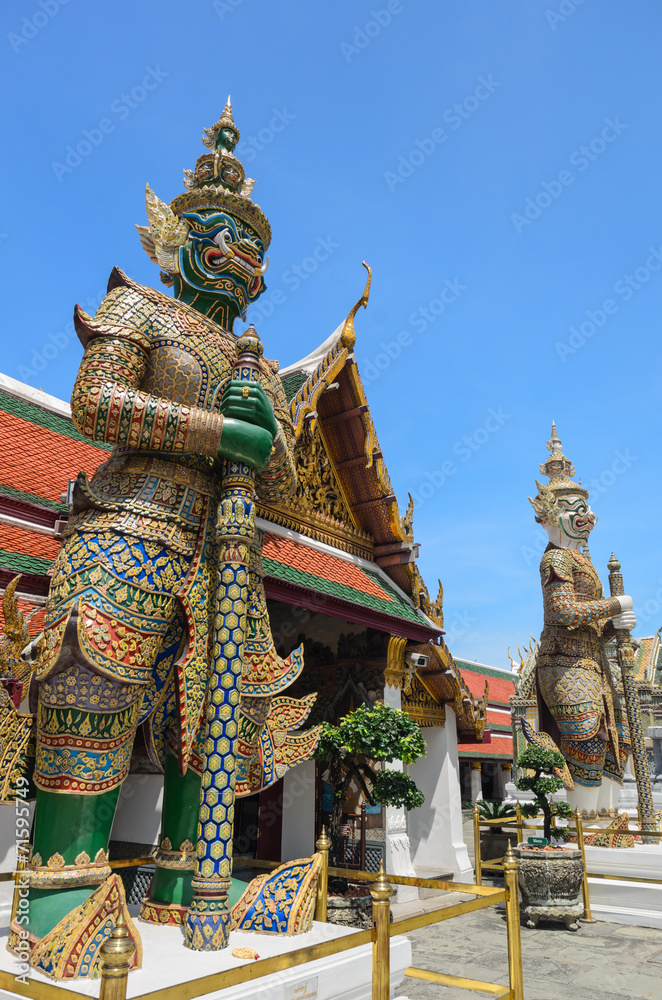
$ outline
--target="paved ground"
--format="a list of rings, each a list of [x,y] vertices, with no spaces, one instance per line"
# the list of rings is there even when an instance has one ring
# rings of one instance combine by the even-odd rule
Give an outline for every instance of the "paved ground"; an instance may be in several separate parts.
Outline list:
[[[662,930],[627,926],[599,921],[592,924],[581,924],[578,932],[569,932],[560,925],[548,923],[534,930],[521,926],[521,932],[525,1000],[662,1000]],[[485,909],[415,931],[411,935],[414,965],[439,972],[508,985],[505,912],[499,906]],[[464,1000],[485,995],[406,978],[397,992],[414,1000]],[[435,905],[430,899],[418,904],[404,904],[402,908],[412,912]],[[447,898],[447,902],[458,902],[457,897]]]

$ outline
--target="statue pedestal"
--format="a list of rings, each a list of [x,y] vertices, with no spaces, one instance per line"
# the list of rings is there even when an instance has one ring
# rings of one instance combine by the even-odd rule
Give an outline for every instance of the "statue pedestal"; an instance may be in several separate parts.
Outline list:
[[[291,937],[231,932],[229,948],[216,953],[194,952],[184,947],[181,927],[149,925],[135,920],[143,945],[143,968],[129,974],[127,999],[248,964],[245,960],[233,958],[231,952],[236,947],[251,947],[264,959],[355,933],[355,929],[315,921],[311,932]],[[372,993],[372,945],[363,946],[319,959],[237,986],[205,992],[206,1000],[251,1000],[256,996],[280,998],[297,997],[314,1000],[370,1000]],[[397,990],[411,961],[411,945],[407,938],[399,935],[391,938],[391,988]],[[6,918],[0,928],[0,970],[13,976],[17,974],[18,960],[6,950],[8,929]],[[63,989],[87,997],[99,997],[100,981],[84,979],[63,984]],[[39,984],[54,985],[53,981],[31,970],[29,982],[34,989]],[[0,883],[0,902],[6,902],[12,883]],[[0,989],[0,998],[13,998],[20,994]],[[137,918],[138,906],[129,908],[132,918]],[[17,989],[26,989],[19,983]]]
[[[662,884],[594,879],[589,878],[589,891],[592,914],[595,919],[618,923],[657,928],[662,928]],[[588,871],[641,878],[652,877],[662,880],[662,845],[650,844],[636,844],[632,849],[614,848],[586,847],[586,862]]]

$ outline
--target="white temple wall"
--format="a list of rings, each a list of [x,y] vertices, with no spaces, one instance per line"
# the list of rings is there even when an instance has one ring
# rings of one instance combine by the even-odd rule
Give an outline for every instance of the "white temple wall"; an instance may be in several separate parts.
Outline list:
[[[423,869],[452,870],[457,880],[472,881],[473,870],[463,838],[456,717],[451,707],[446,704],[446,722],[444,728],[426,727],[421,729],[428,748],[427,754],[406,769],[425,796],[424,805],[408,814],[408,830],[414,868],[424,877]]]

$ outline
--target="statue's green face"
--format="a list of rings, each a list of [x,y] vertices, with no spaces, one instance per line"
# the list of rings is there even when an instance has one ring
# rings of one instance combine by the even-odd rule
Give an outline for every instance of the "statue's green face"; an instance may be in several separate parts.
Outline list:
[[[266,270],[264,263],[265,247],[257,235],[250,227],[224,212],[207,209],[183,214],[190,227],[189,237],[186,243],[180,250],[180,274],[182,283],[195,291],[225,299],[232,315],[244,318],[247,307],[259,297],[266,288],[263,275]]]
[[[221,148],[232,154],[238,141],[238,136],[233,130],[227,127],[224,127],[220,129],[216,142],[216,147]]]

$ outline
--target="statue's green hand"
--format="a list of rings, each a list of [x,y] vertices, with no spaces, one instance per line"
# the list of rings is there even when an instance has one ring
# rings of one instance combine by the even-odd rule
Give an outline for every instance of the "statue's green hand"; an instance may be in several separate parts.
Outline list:
[[[241,420],[265,429],[275,438],[278,432],[278,423],[274,414],[272,406],[261,385],[257,382],[249,382],[237,380],[231,380],[226,387],[222,397],[221,410],[225,417]]]
[[[259,471],[265,467],[270,456],[273,439],[271,433],[263,428],[254,424],[225,415],[223,425],[218,457],[247,464]]]

